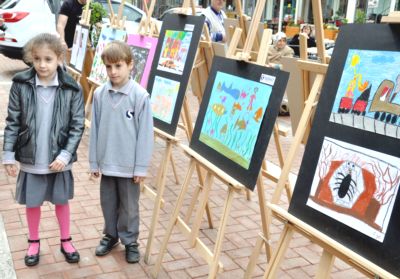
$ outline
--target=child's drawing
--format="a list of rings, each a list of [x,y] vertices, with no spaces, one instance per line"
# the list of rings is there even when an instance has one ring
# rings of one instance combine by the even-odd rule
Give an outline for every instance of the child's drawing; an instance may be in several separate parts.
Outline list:
[[[268,85],[218,71],[215,79],[200,135],[200,140],[217,151],[246,169],[249,168],[250,163],[265,111],[268,105],[272,87]]]
[[[151,93],[151,102],[152,106],[153,116],[169,124],[171,124],[172,119],[179,90],[180,82],[158,76],[155,76],[155,79],[153,89]]]
[[[396,138],[400,138],[400,93],[400,71],[398,66],[400,63],[400,52],[390,51],[382,51],[350,49],[346,61],[330,117],[330,121],[349,126]]]
[[[192,32],[183,31],[167,30],[165,35],[157,68],[159,70],[170,72],[176,74],[182,75],[184,68],[190,45],[192,37]]]
[[[398,192],[400,180],[400,159],[395,157],[330,138],[325,137],[311,189],[307,205],[356,230],[378,241],[383,242],[392,213],[394,203]]]

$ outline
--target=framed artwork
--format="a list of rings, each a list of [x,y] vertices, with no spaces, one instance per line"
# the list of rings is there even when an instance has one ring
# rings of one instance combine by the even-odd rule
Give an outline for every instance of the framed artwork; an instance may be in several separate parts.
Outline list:
[[[396,66],[400,60],[400,26],[367,24],[357,25],[342,26],[329,66],[317,108],[290,205],[289,212],[382,268],[398,277],[400,276],[400,266],[398,262],[400,255],[400,245],[397,238],[400,233],[400,208],[398,191],[400,186],[400,154],[398,130],[399,125],[397,108],[399,73]]]
[[[169,124],[171,124],[173,113],[173,109],[175,106],[180,86],[180,82],[161,77],[157,76],[155,78],[153,89],[153,93],[151,97],[151,101],[153,116],[154,117]]]
[[[330,121],[340,124],[349,126],[396,138],[400,138],[400,93],[400,73],[397,68],[400,63],[400,51],[367,50],[355,49],[349,49],[332,110]]]
[[[132,78],[146,89],[152,63],[153,61],[158,39],[137,34],[129,34],[128,37],[127,42],[130,46],[132,51],[134,62],[132,73]]]
[[[101,54],[108,43],[117,40],[122,41],[126,41],[127,32],[123,30],[115,29],[109,27],[103,27],[100,35],[98,43],[93,60],[92,67],[89,78],[100,84],[101,84],[107,81],[107,75],[105,66],[101,58]]]
[[[82,26],[80,35],[80,39],[77,56],[76,61],[75,65],[74,63],[74,68],[80,72],[82,72],[85,58],[87,48],[88,44],[89,32],[89,27],[87,26]]]
[[[288,74],[282,71],[216,56],[213,63],[200,108],[190,146],[205,158],[249,188],[253,191],[275,122],[283,96],[288,78]]]
[[[76,64],[78,52],[79,52],[79,46],[81,43],[81,37],[82,25],[78,24],[77,23],[75,30],[71,52],[70,61],[70,65],[74,66]]]
[[[179,14],[167,14],[163,22],[154,58],[149,77],[147,89],[151,96],[154,120],[154,126],[173,136],[175,135],[176,130],[188,82],[190,77],[204,22],[204,17],[183,15]]]

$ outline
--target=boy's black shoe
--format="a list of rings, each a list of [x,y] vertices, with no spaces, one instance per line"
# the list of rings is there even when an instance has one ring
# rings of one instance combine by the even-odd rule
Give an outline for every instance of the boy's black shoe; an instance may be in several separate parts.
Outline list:
[[[105,235],[100,242],[100,244],[96,247],[96,251],[95,252],[96,256],[103,256],[109,253],[114,247],[118,245],[119,241],[118,238],[115,238],[109,235]]]
[[[129,263],[135,263],[139,262],[140,258],[140,253],[138,248],[139,244],[135,242],[130,243],[132,244],[125,245],[126,253],[126,261]]]

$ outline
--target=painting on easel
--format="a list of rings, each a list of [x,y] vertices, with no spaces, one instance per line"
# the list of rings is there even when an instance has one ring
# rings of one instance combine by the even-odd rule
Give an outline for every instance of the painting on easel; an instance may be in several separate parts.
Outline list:
[[[160,60],[159,58],[157,69],[181,75],[183,71],[185,64],[192,37],[192,31],[185,31],[167,30],[164,39],[161,51]]]
[[[400,154],[398,128],[399,130],[400,102],[398,95],[400,84],[398,65],[400,61],[400,25],[366,24],[343,26],[339,34],[320,95],[313,122],[289,208],[290,213],[366,259],[396,276],[400,277],[400,244],[397,239],[400,232],[400,197],[398,193],[400,185]]]
[[[325,137],[312,184],[310,195],[307,205],[361,232],[379,241],[383,242],[392,213],[400,182],[400,159],[389,155],[359,147],[351,144]]]
[[[127,42],[130,46],[132,51],[134,63],[132,71],[132,77],[136,82],[140,84],[146,89],[152,63],[154,58],[155,51],[157,44],[157,38],[148,37],[137,34],[129,34],[128,37]]]
[[[253,190],[277,115],[286,86],[288,75],[284,72],[247,63],[220,57],[215,57],[203,97],[190,146],[192,148],[247,187]]]
[[[269,84],[265,84],[258,82],[246,79],[218,71],[216,75],[205,117],[206,124],[202,127],[199,140],[206,144],[244,168],[248,170],[263,117],[272,91],[273,81]]]
[[[147,88],[151,96],[151,100],[154,114],[154,126],[163,131],[175,137],[175,134],[189,79],[192,71],[193,65],[204,23],[204,17],[183,15],[179,14],[168,14],[163,21],[153,62]]]
[[[108,43],[117,40],[121,41],[125,41],[127,33],[123,30],[115,29],[108,27],[103,27],[101,32],[94,56],[93,61],[91,72],[89,78],[100,84],[101,84],[107,81],[107,75],[105,66],[101,58],[101,54]]]
[[[158,119],[165,122],[170,124],[171,122],[175,105],[179,90],[180,84],[178,81],[171,80],[163,77],[156,76],[154,82],[153,93],[151,96],[151,101],[153,116]]]
[[[70,65],[75,69],[80,72],[82,72],[87,46],[89,35],[89,29],[87,26],[79,25],[79,23],[76,27],[71,54]]]
[[[368,50],[350,49],[347,56],[346,61],[331,114],[331,121],[337,123],[393,137],[400,138],[400,93],[400,72],[397,67],[400,63],[400,51],[386,51]]]

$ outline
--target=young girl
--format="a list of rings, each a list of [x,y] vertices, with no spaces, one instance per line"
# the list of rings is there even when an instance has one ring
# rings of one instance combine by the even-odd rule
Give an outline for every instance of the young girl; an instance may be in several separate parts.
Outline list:
[[[20,162],[20,171],[17,179],[16,196],[17,203],[26,204],[26,213],[29,232],[29,245],[25,261],[26,266],[33,266],[38,264],[40,251],[39,226],[41,211],[41,206],[44,201],[49,201],[55,204],[55,209],[60,228],[61,240],[60,249],[68,263],[76,263],[80,259],[79,254],[71,243],[70,230],[70,212],[68,202],[73,196],[74,183],[71,171],[72,164],[77,158],[76,153],[84,128],[84,112],[83,97],[77,82],[59,67],[63,60],[63,48],[58,38],[50,34],[39,34],[30,40],[24,48],[25,59],[33,64],[33,67],[14,76],[9,98],[8,113],[4,135],[3,161],[8,175],[16,177],[17,173],[16,161]]]

